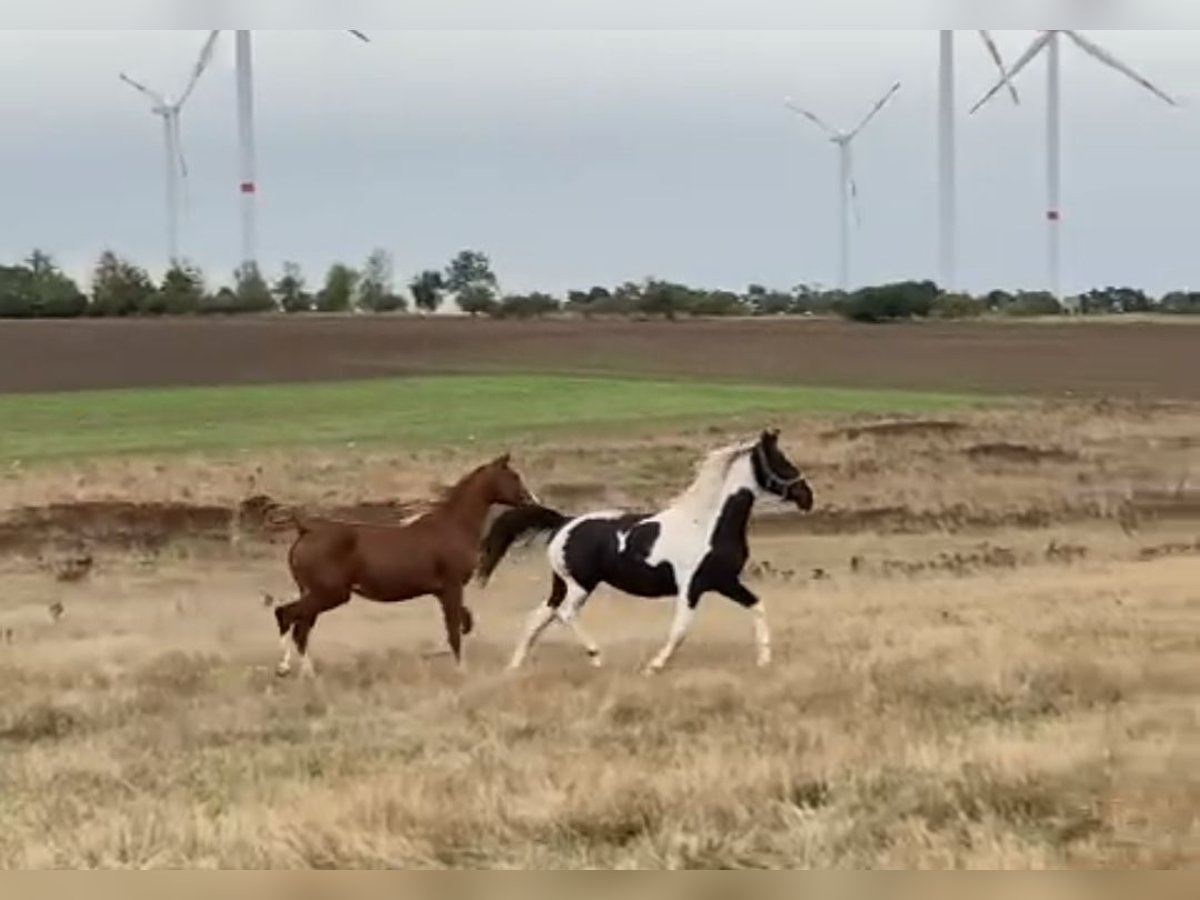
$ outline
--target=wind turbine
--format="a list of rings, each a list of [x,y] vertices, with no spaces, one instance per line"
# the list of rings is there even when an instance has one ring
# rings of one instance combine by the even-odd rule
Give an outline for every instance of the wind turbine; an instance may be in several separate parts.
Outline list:
[[[938,136],[939,158],[939,258],[940,282],[943,289],[954,290],[957,286],[957,161],[955,123],[955,31],[942,29],[939,33],[939,132]],[[1001,55],[989,31],[981,29],[978,33],[1010,93],[1014,104],[1020,103],[1016,88],[1008,80]]]
[[[181,180],[187,178],[187,167],[182,148],[180,121],[181,111],[211,61],[217,36],[215,32],[210,34],[203,45],[189,80],[178,100],[173,101],[131,78],[123,72],[119,75],[121,80],[149,98],[154,104],[150,112],[162,118],[164,131],[166,164],[167,244],[169,265],[179,265],[179,197]]]
[[[238,130],[239,140],[239,190],[241,197],[242,239],[243,267],[257,267],[257,213],[256,209],[257,193],[253,74],[252,32],[248,30],[237,30],[235,38]],[[371,42],[365,33],[358,30],[346,30],[349,34],[364,42]]]
[[[813,123],[828,135],[831,142],[838,148],[840,167],[839,183],[840,231],[841,237],[839,271],[839,289],[845,293],[849,288],[850,278],[850,214],[853,206],[857,217],[857,188],[853,174],[852,142],[892,98],[901,87],[897,81],[874,105],[857,127],[848,132],[834,129],[813,113],[796,105],[791,98],[785,98],[785,106]]]
[[[984,95],[971,110],[972,115],[993,97],[1007,81],[1013,78],[1044,50],[1047,54],[1047,204],[1048,274],[1050,291],[1056,299],[1061,297],[1061,73],[1060,37],[1065,35],[1088,55],[1122,74],[1170,105],[1178,105],[1174,99],[1100,46],[1073,30],[1044,30],[1034,40],[1001,81]]]

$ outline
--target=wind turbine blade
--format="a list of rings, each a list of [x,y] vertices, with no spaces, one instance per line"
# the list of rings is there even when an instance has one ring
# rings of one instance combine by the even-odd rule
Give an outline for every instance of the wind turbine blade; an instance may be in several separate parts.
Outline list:
[[[371,40],[364,32],[357,30],[348,30],[348,33],[355,37],[364,42],[371,42]]]
[[[1007,84],[1011,84],[1012,80],[1048,45],[1054,35],[1054,31],[1044,31],[1033,41],[1023,54],[1006,74],[971,108],[970,113],[973,114],[986,103]]]
[[[125,73],[120,73],[119,78],[124,82],[161,105],[165,106],[166,102],[163,97],[151,89],[127,76]]]
[[[791,98],[785,98],[784,105],[794,112],[808,119],[832,137],[837,137],[839,133],[813,113],[795,104]]]
[[[1002,57],[994,40],[989,30],[980,30],[979,32],[984,44],[995,64],[1003,81],[1007,86],[1014,104],[1019,104],[1019,96],[1017,91],[1006,72]]]
[[[211,31],[202,47],[191,76],[182,94],[175,105],[180,108],[188,99],[205,71],[212,62],[215,46],[221,31]]]
[[[1085,52],[1102,63],[1123,74],[1170,105],[1177,106],[1177,102],[1170,96],[1161,90],[1148,80],[1104,49],[1077,32],[1068,30],[1063,32]]]
[[[865,128],[869,123],[884,107],[891,99],[901,87],[900,82],[896,82],[882,98],[878,100],[870,111],[858,126],[850,133],[849,138],[853,138]]]

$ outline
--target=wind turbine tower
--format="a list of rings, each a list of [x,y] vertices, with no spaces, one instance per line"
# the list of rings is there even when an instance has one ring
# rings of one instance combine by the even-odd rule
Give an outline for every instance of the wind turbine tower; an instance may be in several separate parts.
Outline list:
[[[857,211],[857,187],[854,177],[852,146],[853,141],[875,117],[902,86],[897,82],[878,100],[860,123],[851,131],[840,131],[830,126],[812,112],[797,105],[789,98],[785,98],[785,106],[810,121],[823,131],[837,148],[839,157],[839,212],[840,246],[838,283],[840,291],[848,292],[851,281],[851,235],[850,220],[852,209]]]

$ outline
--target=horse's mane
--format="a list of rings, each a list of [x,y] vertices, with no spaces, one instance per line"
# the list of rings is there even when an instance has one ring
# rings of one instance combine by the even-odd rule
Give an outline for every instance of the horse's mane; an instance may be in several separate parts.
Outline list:
[[[443,508],[453,505],[474,482],[483,471],[488,468],[488,464],[482,464],[464,475],[455,483],[448,486],[442,486],[436,491],[435,496],[429,503],[430,508]]]
[[[704,456],[695,466],[695,474],[692,483],[670,501],[669,507],[688,506],[703,508],[711,504],[715,499],[715,495],[722,489],[730,469],[738,459],[753,450],[756,441],[744,441],[715,449]]]

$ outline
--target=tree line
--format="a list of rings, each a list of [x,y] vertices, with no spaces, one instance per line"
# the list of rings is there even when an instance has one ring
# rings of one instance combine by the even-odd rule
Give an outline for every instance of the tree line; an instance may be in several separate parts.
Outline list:
[[[34,251],[20,265],[0,266],[0,319],[230,314],[280,312],[289,314],[362,312],[369,313],[438,312],[450,299],[469,316],[527,319],[554,315],[643,317],[837,315],[856,321],[879,322],[915,319],[959,319],[999,316],[1105,315],[1139,313],[1200,314],[1200,292],[1178,291],[1155,298],[1136,288],[1107,286],[1061,302],[1049,293],[995,290],[981,296],[944,292],[933,281],[901,281],[843,293],[803,284],[784,291],[753,283],[743,291],[709,290],[655,278],[569,291],[564,298],[541,292],[503,294],[487,254],[474,250],[461,250],[444,269],[424,269],[397,289],[392,257],[386,250],[376,248],[359,268],[336,262],[327,270],[319,287],[312,289],[298,264],[287,262],[271,283],[253,265],[235,271],[231,283],[212,289],[199,269],[188,263],[172,265],[157,284],[145,269],[109,250],[96,263],[86,292],[43,251]]]

